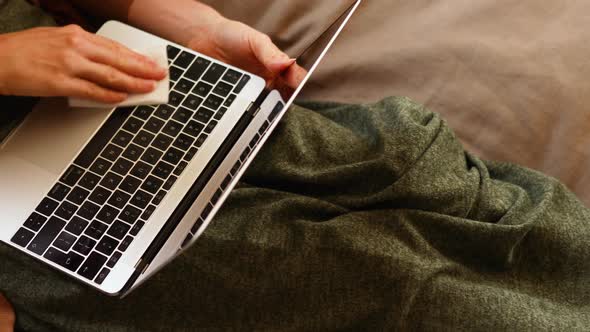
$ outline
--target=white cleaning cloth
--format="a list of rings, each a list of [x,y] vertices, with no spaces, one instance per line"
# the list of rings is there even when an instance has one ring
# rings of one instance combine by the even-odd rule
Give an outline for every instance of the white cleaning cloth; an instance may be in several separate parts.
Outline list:
[[[152,92],[144,94],[130,94],[127,99],[120,103],[116,104],[108,104],[77,98],[69,98],[68,100],[70,107],[93,108],[111,108],[119,106],[153,105],[160,104],[167,104],[169,96],[169,75],[164,79],[157,82],[157,86]],[[145,55],[153,59],[163,68],[168,68],[167,58],[167,54],[165,46],[160,46],[162,47],[153,48],[144,51],[136,50],[137,52]]]

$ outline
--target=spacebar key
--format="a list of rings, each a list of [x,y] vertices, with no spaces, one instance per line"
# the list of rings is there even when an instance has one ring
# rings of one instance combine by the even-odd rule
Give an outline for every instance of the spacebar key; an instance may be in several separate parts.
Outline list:
[[[133,111],[134,107],[128,107],[124,108],[117,108],[111,115],[80,153],[75,160],[75,164],[84,168],[88,168],[111,139],[116,133]]]
[[[53,216],[43,227],[28,246],[27,249],[37,254],[41,256],[57,236],[64,226],[65,226],[66,222]]]

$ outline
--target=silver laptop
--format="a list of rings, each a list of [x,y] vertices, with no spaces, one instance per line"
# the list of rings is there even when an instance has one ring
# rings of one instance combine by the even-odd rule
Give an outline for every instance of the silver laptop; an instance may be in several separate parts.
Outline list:
[[[64,99],[43,99],[0,147],[0,240],[58,270],[109,295],[124,296],[193,244],[203,232],[342,29],[360,4],[360,0],[347,4],[344,12],[336,13],[336,18],[297,59],[308,72],[300,86],[289,95],[286,102],[278,91],[267,89],[265,79],[116,21],[106,22],[97,33],[133,48],[167,47],[171,87],[169,104],[114,109],[76,110],[68,108]]]

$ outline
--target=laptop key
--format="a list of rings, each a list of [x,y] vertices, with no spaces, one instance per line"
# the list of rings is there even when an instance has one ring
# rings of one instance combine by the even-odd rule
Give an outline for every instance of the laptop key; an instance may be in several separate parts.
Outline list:
[[[113,190],[117,187],[122,180],[122,177],[112,172],[110,172],[106,174],[106,175],[100,183],[101,186],[103,186],[108,189]]]
[[[146,152],[142,155],[141,160],[151,165],[155,165],[161,157],[163,153],[160,151],[152,147],[151,147],[146,150]]]
[[[114,251],[119,244],[119,241],[116,240],[108,236],[104,236],[98,244],[95,250],[104,254],[109,257]]]
[[[180,134],[175,141],[173,145],[173,146],[185,151],[189,149],[192,145],[193,144],[195,139],[189,136],[184,134]]]
[[[171,120],[170,120],[164,127],[162,131],[164,133],[173,137],[174,137],[179,133],[182,128],[183,125],[175,121]]]
[[[97,186],[90,196],[89,200],[99,205],[101,205],[105,203],[109,196],[110,196],[111,192],[103,187]]]
[[[38,255],[42,255],[44,251],[48,248],[51,243],[59,233],[65,226],[66,222],[56,217],[51,217],[47,222],[41,229],[33,239],[28,246],[27,249],[33,252]]]
[[[126,236],[121,242],[118,248],[118,250],[122,251],[122,252],[126,251],[129,246],[133,240],[133,237],[131,236]]]
[[[110,271],[109,269],[105,267],[100,272],[96,277],[94,281],[98,284],[102,284],[108,275]]]
[[[155,139],[152,144],[152,146],[153,146],[163,151],[164,151],[169,147],[173,140],[171,137],[163,134],[159,134]]]
[[[86,173],[79,182],[79,185],[84,188],[89,190],[93,190],[100,180],[99,176],[92,173]]]
[[[194,58],[196,56],[192,54],[184,51],[182,51],[178,56],[174,62],[174,66],[175,65],[182,68],[186,68],[192,63]]]
[[[64,253],[53,247],[49,247],[43,256],[47,259],[73,272],[77,270],[77,269],[83,261],[84,257],[79,255],[74,252]]]
[[[194,117],[194,119],[195,119],[205,124],[208,123],[208,122],[214,114],[214,112],[210,110],[203,107],[201,107],[196,113]]]
[[[155,135],[145,130],[141,130],[136,136],[133,142],[143,147],[147,147],[152,141],[154,139]],[[160,121],[162,120],[157,120]]]
[[[227,68],[221,65],[222,64],[213,63],[204,75],[202,79],[203,80],[212,84],[215,84],[224,73],[226,69]]]
[[[182,151],[177,149],[173,147],[172,147],[163,155],[163,160],[172,164],[175,165],[183,158],[184,154]]]
[[[133,138],[133,135],[127,132],[123,131],[119,131],[115,137],[113,139],[113,143],[123,148],[126,148]]]
[[[116,190],[111,197],[108,202],[109,204],[120,209],[122,209],[129,200],[131,197],[130,195],[120,190]]]
[[[146,207],[148,203],[152,200],[153,197],[154,196],[142,190],[138,190],[135,194],[131,200],[131,204],[133,204],[138,207],[142,209]]]
[[[195,87],[193,90],[193,93],[197,94],[199,96],[204,97],[202,98],[206,97],[213,88],[213,86],[204,82],[199,82]]]
[[[152,173],[153,174],[163,179],[166,179],[172,172],[174,167],[173,166],[161,161],[157,164]]]
[[[75,185],[77,181],[81,178],[84,172],[84,170],[79,167],[75,165],[71,165],[66,171],[60,179],[60,181],[70,186],[71,186]]]
[[[233,92],[236,94],[239,94],[248,82],[250,80],[250,76],[246,75],[244,75],[240,80],[236,86]]]
[[[197,147],[201,147],[204,143],[206,140],[208,136],[208,135],[204,133],[200,135],[195,142],[194,146],[195,145]]]
[[[82,188],[77,186],[71,192],[67,197],[67,200],[79,205],[80,204],[87,198],[90,193],[90,192]]]
[[[173,175],[168,178],[164,184],[163,188],[166,190],[170,190],[178,178],[177,177]]]
[[[215,120],[211,120],[207,125],[204,130],[204,132],[208,134],[211,133],[216,126],[218,122]]]
[[[233,87],[230,85],[224,82],[219,82],[215,87],[215,88],[213,91],[214,93],[223,97],[225,97],[232,91]]]
[[[78,208],[77,206],[69,202],[65,201],[58,208],[55,213],[55,215],[67,221],[70,220]]]
[[[86,230],[84,234],[85,234],[97,240],[100,239],[103,234],[104,234],[108,227],[107,225],[97,220],[94,220],[88,227]]]
[[[129,232],[130,235],[136,236],[145,224],[145,222],[140,220],[141,221],[136,222]]]
[[[174,89],[180,92],[187,93],[191,92],[190,91],[193,87],[195,83],[185,79],[180,79],[176,84],[174,87]]]
[[[127,234],[130,229],[130,226],[120,221],[116,221],[109,229],[107,233],[107,234],[116,238],[120,240],[121,239]]]
[[[141,219],[146,220],[148,220],[151,216],[155,210],[156,208],[156,206],[152,204],[151,204],[143,211],[145,212],[141,215]]]
[[[175,91],[171,91],[169,95],[169,102],[168,104],[173,106],[175,107],[179,105],[181,105],[180,104],[184,98],[184,95],[181,94]]]
[[[72,220],[66,225],[65,230],[75,235],[80,235],[88,225],[90,223],[89,222],[77,216],[74,216]]]
[[[144,122],[141,120],[135,117],[129,117],[129,118],[123,127],[126,130],[134,134],[138,132],[141,127],[142,127]]]
[[[173,59],[180,53],[180,49],[177,48],[171,45],[167,45],[167,55],[169,59]]]
[[[125,176],[129,171],[133,165],[133,163],[132,162],[121,158],[117,160],[112,169],[113,171],[122,176]]]
[[[121,154],[123,151],[123,149],[115,145],[111,144],[109,144],[105,149],[101,155],[101,157],[102,157],[111,161],[115,161]]]
[[[27,245],[33,238],[35,234],[29,230],[26,229],[21,227],[15,234],[11,239],[11,243],[12,242],[19,246],[23,247],[27,246]]]
[[[95,173],[101,175],[101,176],[105,174],[112,165],[112,162],[111,162],[99,157],[94,163],[91,167],[90,170]]]
[[[223,104],[224,107],[230,107],[232,105],[236,98],[236,96],[235,94],[231,94],[230,96],[226,98],[225,102]]]
[[[205,106],[215,111],[219,109],[219,108],[222,104],[224,100],[221,98],[215,95],[209,95],[209,96],[205,101],[203,104]]]
[[[57,201],[61,201],[64,199],[71,189],[71,188],[61,183],[56,183],[49,193],[48,196],[57,200]]]
[[[144,148],[141,147],[135,144],[130,144],[127,148],[123,154],[123,158],[124,157],[132,161],[137,161],[144,151]]]
[[[53,200],[46,197],[41,202],[38,206],[37,205],[36,211],[44,215],[49,216],[55,211],[58,206],[59,203]]]
[[[119,188],[124,191],[130,194],[133,194],[141,184],[141,180],[131,176],[127,176],[122,182]]]
[[[215,120],[219,120],[224,116],[227,111],[227,108],[225,107],[221,107],[215,114],[214,118]]]
[[[171,81],[177,81],[182,75],[183,74],[183,70],[179,68],[174,66],[170,66],[169,70],[170,78]]]
[[[187,134],[195,137],[198,136],[205,126],[197,121],[191,120],[186,126],[183,131],[183,132]]]
[[[200,106],[203,101],[203,99],[192,94],[189,94],[185,100],[182,104],[185,107],[191,110],[195,110]]]
[[[118,252],[113,253],[109,260],[107,261],[106,266],[110,268],[113,268],[119,260],[121,258],[122,254],[121,252],[117,251]]]
[[[119,214],[119,210],[111,206],[107,205],[104,205],[98,214],[96,218],[99,220],[104,222],[108,224],[111,224],[117,216]]]
[[[24,223],[23,226],[27,227],[29,229],[34,231],[38,231],[43,225],[46,222],[47,218],[35,212],[34,211]]]
[[[60,234],[53,243],[53,244],[56,248],[60,249],[65,252],[66,252],[72,247],[74,243],[77,239],[74,235],[62,231]]]
[[[166,104],[161,104],[163,105],[158,106],[157,111],[156,109],[155,116],[156,116],[164,120],[168,120],[174,112],[174,108]]]
[[[164,125],[165,123],[164,121],[156,117],[151,117],[146,123],[144,127],[144,129],[154,134],[157,134]]]
[[[118,218],[128,223],[129,224],[133,224],[139,217],[142,211],[130,205],[127,205],[121,212]]]
[[[184,124],[185,123],[190,119],[193,114],[194,113],[190,110],[184,107],[180,107],[175,113],[173,117],[173,119],[179,122]]]
[[[77,214],[78,215],[88,220],[92,220],[100,210],[100,206],[97,205],[89,201],[86,201],[80,208]]]
[[[198,151],[198,149],[194,147],[193,147],[188,150],[188,151],[185,155],[184,160],[187,161],[191,161]]]
[[[179,176],[180,176],[185,169],[188,164],[186,161],[182,161],[175,169],[173,173],[174,175]]]
[[[155,110],[151,107],[146,105],[142,106],[137,107],[137,108],[133,114],[134,116],[139,118],[145,121],[146,120],[149,118],[154,111]]]
[[[154,197],[152,201],[153,204],[158,205],[159,205],[165,196],[166,195],[166,191],[162,190],[160,190]]]
[[[96,244],[96,241],[84,235],[82,235],[75,244],[73,248],[73,250],[85,256],[89,254]]]
[[[107,259],[106,257],[96,252],[92,252],[84,262],[78,271],[78,274],[92,281],[96,275],[102,266],[103,266]]]
[[[187,71],[184,76],[195,81],[198,81],[199,79],[205,71],[211,62],[201,57],[198,57]]]
[[[133,168],[130,173],[132,175],[140,179],[144,179],[149,173],[152,169],[152,166],[149,165],[142,161],[139,161]]]
[[[155,195],[162,185],[163,185],[164,181],[159,179],[154,176],[150,175],[144,182],[141,188]],[[135,221],[134,219],[133,222]]]
[[[229,69],[225,74],[223,77],[223,80],[228,82],[232,84],[236,84],[239,80],[241,78],[242,74],[232,69]]]

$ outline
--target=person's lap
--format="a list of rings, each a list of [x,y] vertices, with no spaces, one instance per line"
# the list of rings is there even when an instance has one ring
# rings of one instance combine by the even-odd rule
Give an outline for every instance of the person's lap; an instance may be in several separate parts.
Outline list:
[[[430,328],[450,326],[484,330],[498,325],[525,328],[580,327],[589,316],[583,309],[573,310],[566,303],[588,303],[584,272],[590,272],[588,254],[582,247],[589,234],[587,223],[589,212],[555,180],[512,165],[483,162],[465,153],[448,127],[438,116],[400,97],[372,105],[307,104],[308,109],[297,107],[291,109],[218,215],[194,247],[125,299],[109,298],[75,282],[3,246],[0,251],[3,263],[0,278],[1,289],[16,308],[18,326],[28,330],[107,330],[111,331],[256,329],[261,330],[377,330],[399,328]]]

